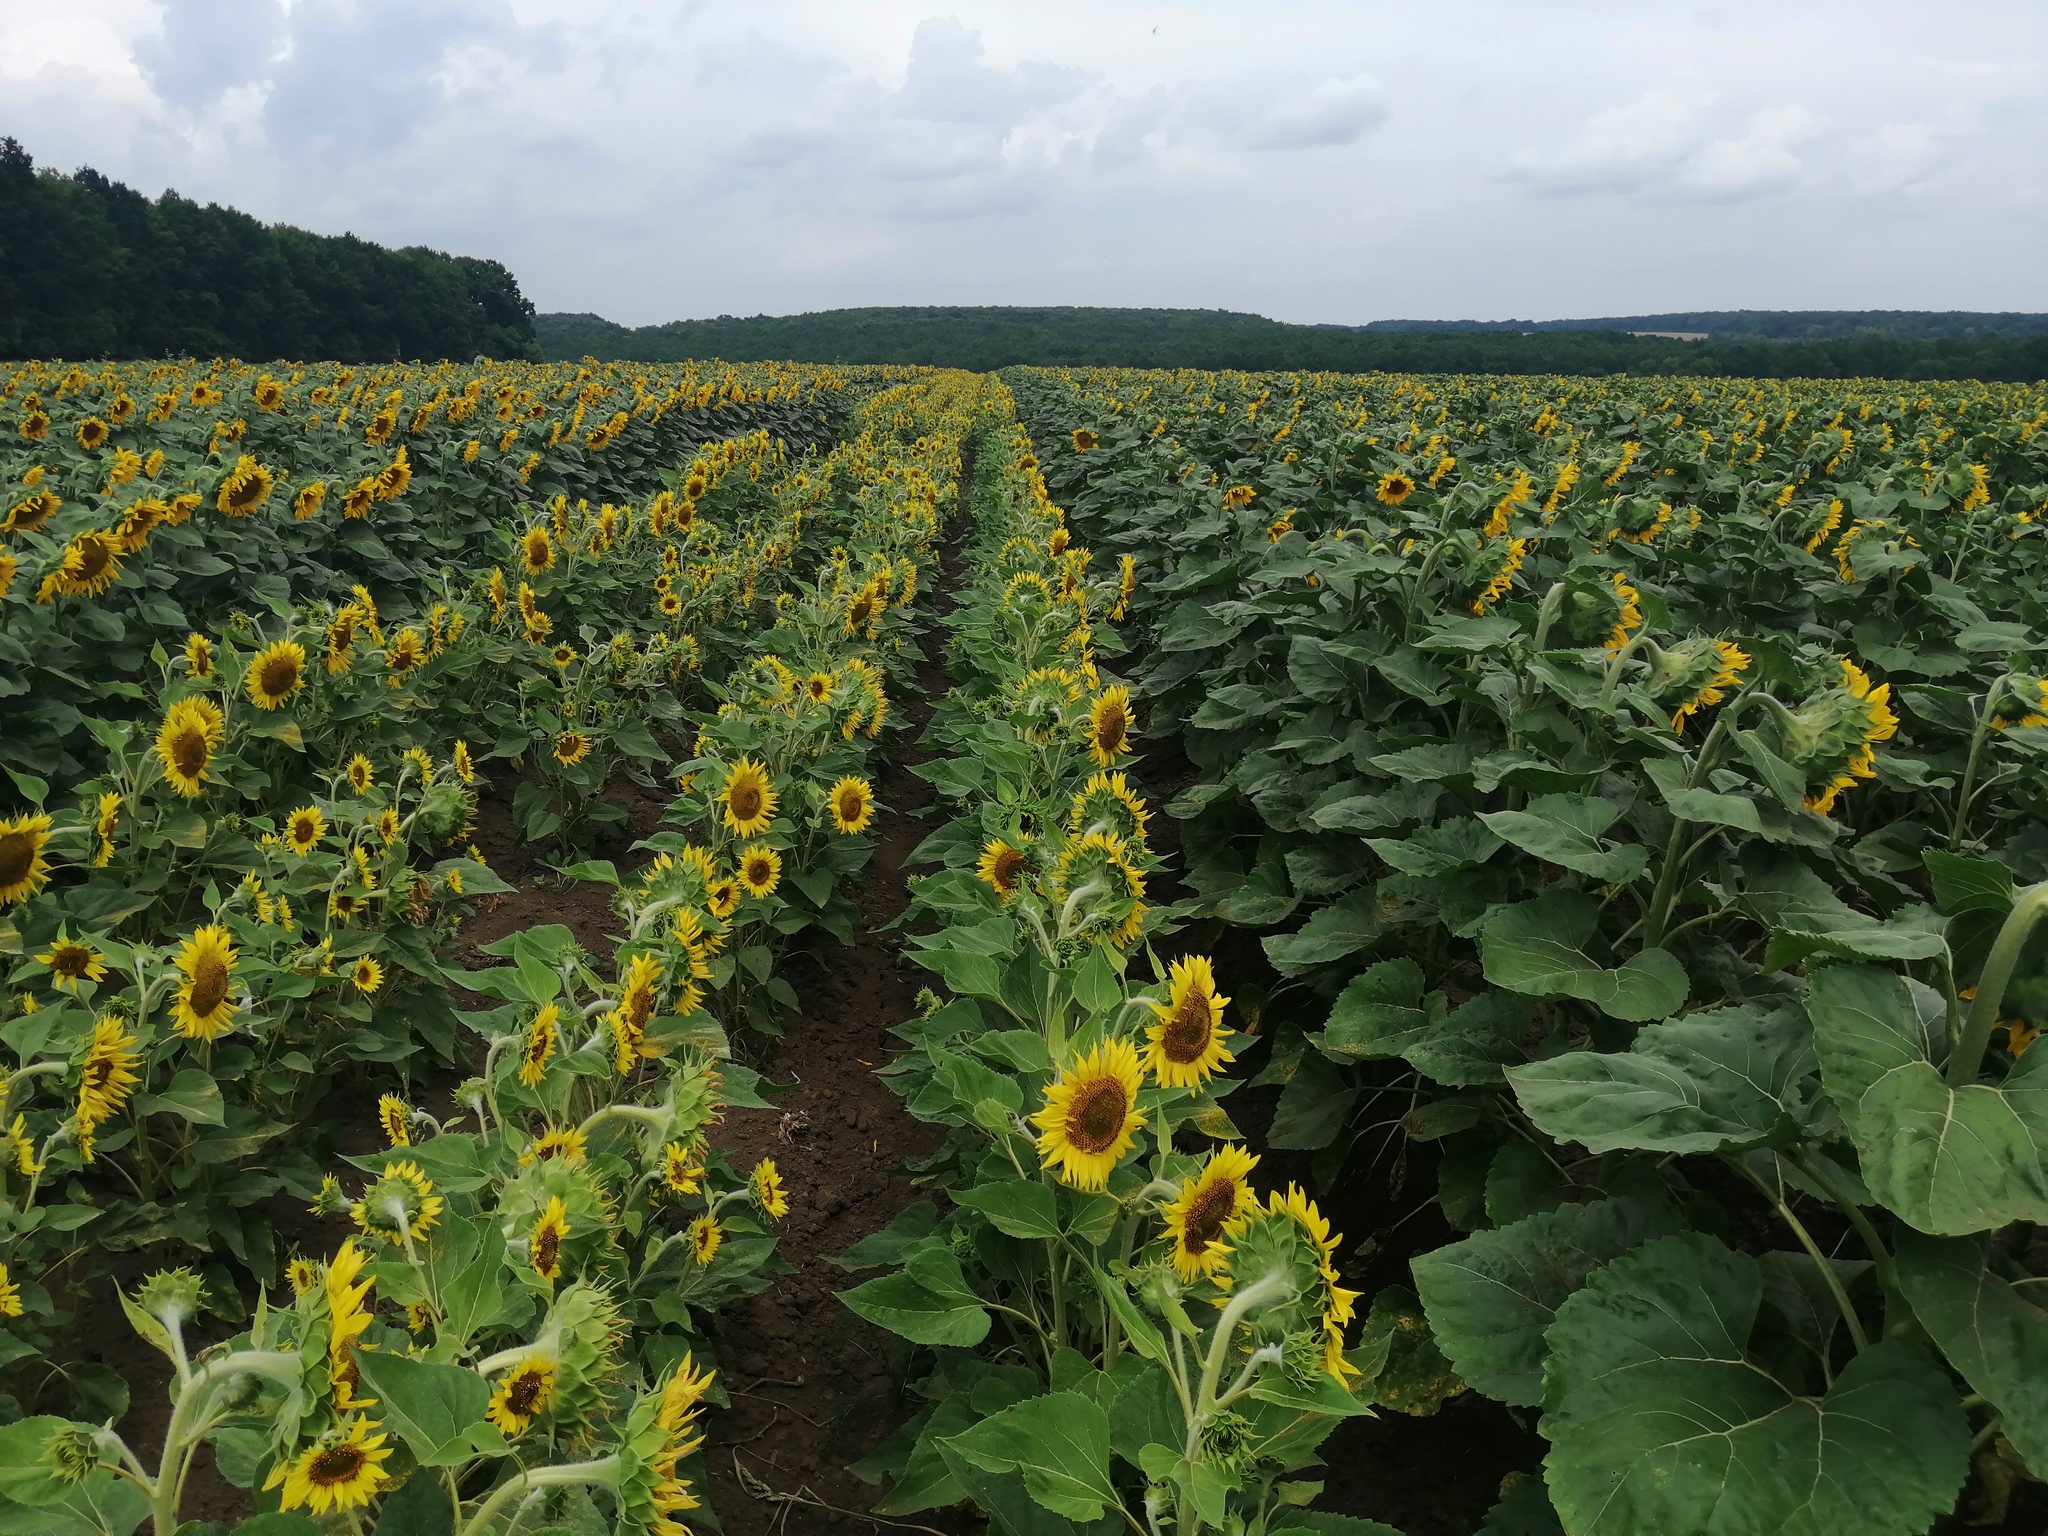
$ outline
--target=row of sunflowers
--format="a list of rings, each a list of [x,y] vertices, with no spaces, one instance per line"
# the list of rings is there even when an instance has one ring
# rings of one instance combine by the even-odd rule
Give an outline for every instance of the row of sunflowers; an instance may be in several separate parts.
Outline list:
[[[1961,1509],[1995,1523],[2021,1482],[2048,1473],[2048,1428],[2021,1361],[2048,1359],[2048,1251],[2033,1236],[2048,1207],[2036,1030],[2048,984],[2035,922],[2048,903],[2048,604],[2039,573],[2048,482],[2048,388],[1851,381],[1551,380],[1020,370],[1010,381],[1076,534],[1135,563],[1133,695],[1196,770],[1174,801],[1194,912],[1246,970],[1233,992],[1263,1019],[1259,1081],[1281,1085],[1268,1144],[1309,1153],[1319,1188],[1346,1192],[1385,1238],[1417,1214],[1451,1229],[1376,1290],[1372,1312],[1407,1316],[1442,1368],[1422,1412],[1467,1389],[1530,1413],[1550,1445],[1539,1475],[1511,1481],[1485,1528],[1757,1536],[1797,1526],[1908,1536]]]
[[[78,786],[79,810],[32,809],[0,826],[11,953],[9,1043],[5,1309],[17,1381],[46,1397],[68,1375],[76,1418],[36,1414],[4,1427],[7,1500],[68,1531],[176,1530],[192,1463],[204,1448],[277,1519],[456,1508],[465,1531],[592,1518],[596,1494],[617,1521],[660,1532],[692,1506],[699,1404],[723,1399],[704,1358],[703,1318],[723,1300],[762,1287],[786,1199],[772,1161],[736,1174],[706,1139],[723,1105],[761,1103],[726,1034],[796,1002],[776,957],[805,928],[845,929],[852,912],[837,886],[868,857],[874,804],[865,764],[888,718],[890,684],[978,395],[955,377],[867,390],[831,454],[796,456],[763,431],[697,445],[639,505],[529,504],[485,545],[490,563],[382,603],[367,585],[188,639],[160,662],[144,720],[104,726],[105,772]],[[514,821],[572,852],[578,820],[602,820],[613,765],[658,770],[673,797],[637,872],[587,858],[562,873],[613,885],[618,941],[608,967],[558,924],[524,928],[482,948],[498,965],[461,970],[448,948],[477,898],[505,891],[469,842],[483,778],[499,762],[521,774]],[[174,1405],[162,1447],[126,1444],[114,1430],[127,1388],[69,1360],[34,1361],[39,1329],[66,1320],[44,1279],[82,1282],[96,1254],[172,1241],[203,1256],[122,1298],[136,1330],[170,1359]],[[323,1262],[284,1254],[272,1218],[287,1197],[355,1229]],[[345,1156],[357,1108],[374,1097],[381,1150]],[[246,1330],[202,1349],[201,1308]],[[290,1306],[241,1299],[284,1276]],[[444,1091],[437,1062],[481,1069]]]
[[[889,1485],[875,1513],[895,1520],[971,1500],[1001,1530],[1278,1531],[1307,1524],[1316,1448],[1342,1419],[1371,1411],[1360,1383],[1380,1370],[1388,1346],[1346,1351],[1354,1294],[1337,1284],[1335,1233],[1300,1188],[1253,1193],[1256,1164],[1223,1109],[1233,1036],[1210,960],[1197,954],[1166,961],[1155,946],[1176,930],[1176,910],[1146,900],[1162,864],[1146,840],[1153,812],[1130,777],[1133,695],[1113,668],[1126,651],[1114,628],[1133,595],[1133,561],[1097,565],[1050,500],[1031,441],[1005,394],[978,442],[961,600],[947,620],[952,687],[927,726],[928,776],[949,815],[913,858],[942,868],[913,882],[914,958],[945,983],[897,1032],[906,1043],[885,1073],[913,1116],[946,1128],[946,1144],[921,1166],[950,1207],[920,1202],[839,1262],[889,1271],[842,1294],[858,1314],[937,1354],[917,1388],[926,1406],[854,1471]],[[1214,1147],[1198,1156],[1177,1145],[1176,1132]]]

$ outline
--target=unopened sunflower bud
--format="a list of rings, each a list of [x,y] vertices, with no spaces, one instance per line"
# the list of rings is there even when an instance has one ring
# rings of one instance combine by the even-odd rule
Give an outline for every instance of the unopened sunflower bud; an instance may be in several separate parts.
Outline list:
[[[180,1268],[157,1273],[145,1280],[137,1294],[138,1304],[170,1329],[177,1330],[198,1311],[204,1289],[199,1277],[188,1269]]]
[[[104,1463],[106,1449],[100,1431],[84,1424],[66,1423],[44,1439],[39,1463],[53,1481],[68,1485],[80,1484]]]

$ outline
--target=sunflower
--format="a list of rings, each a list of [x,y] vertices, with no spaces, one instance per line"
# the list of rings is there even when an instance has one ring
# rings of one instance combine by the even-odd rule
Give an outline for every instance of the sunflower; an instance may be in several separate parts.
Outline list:
[[[19,423],[20,436],[29,441],[42,441],[47,435],[50,424],[50,416],[39,408],[33,408],[25,412]]]
[[[0,817],[0,907],[18,903],[37,893],[48,882],[50,866],[44,856],[53,824],[49,814],[33,813],[10,819]]]
[[[494,1391],[485,1416],[508,1436],[523,1433],[546,1408],[554,1389],[556,1373],[554,1362],[542,1354],[532,1354],[519,1361]]]
[[[76,437],[81,447],[88,451],[95,451],[106,443],[110,435],[110,430],[105,422],[96,417],[88,417],[80,422],[76,430]]]
[[[738,863],[737,876],[749,896],[763,898],[771,894],[778,884],[781,865],[780,855],[765,845],[750,845],[743,853]]]
[[[664,967],[658,957],[643,952],[633,957],[623,978],[619,1002],[606,1016],[616,1044],[615,1067],[621,1075],[628,1073],[645,1051],[645,1030],[658,1005]]]
[[[561,1246],[571,1230],[563,1200],[558,1196],[551,1196],[529,1233],[529,1264],[541,1279],[552,1282],[561,1274]]]
[[[313,1262],[303,1257],[294,1257],[286,1264],[285,1277],[295,1297],[307,1294],[319,1281],[319,1272]]]
[[[734,876],[724,875],[715,880],[706,889],[706,906],[712,916],[722,921],[729,919],[737,907],[742,889]]]
[[[755,1167],[749,1178],[748,1188],[749,1198],[758,1209],[772,1220],[779,1220],[788,1214],[789,1206],[786,1190],[781,1180],[778,1169],[772,1159],[765,1159]]]
[[[97,596],[121,578],[122,570],[118,556],[122,545],[114,534],[89,529],[76,535],[68,543],[55,570],[46,578],[43,590],[61,596]]]
[[[300,857],[305,857],[317,847],[328,828],[323,813],[317,806],[306,806],[292,813],[287,820],[282,840],[287,850]]]
[[[327,1431],[295,1459],[278,1463],[265,1484],[266,1491],[282,1484],[281,1509],[288,1510],[308,1506],[316,1517],[366,1507],[382,1490],[390,1478],[381,1464],[392,1454],[385,1435],[369,1433],[380,1426],[357,1415]]]
[[[1752,657],[1732,642],[1717,639],[1712,644],[1714,671],[1698,690],[1680,704],[1671,718],[1671,726],[1674,733],[1683,733],[1687,719],[1701,710],[1722,703],[1729,689],[1739,686],[1742,673],[1751,665]]]
[[[667,1190],[676,1195],[694,1194],[699,1190],[704,1171],[704,1161],[681,1141],[671,1141],[664,1147],[660,1168],[662,1183]]]
[[[139,1063],[138,1036],[127,1031],[123,1019],[110,1013],[96,1019],[91,1042],[82,1066],[76,1111],[77,1126],[84,1137],[119,1113],[139,1079],[135,1069]]]
[[[552,753],[556,761],[563,766],[573,766],[583,761],[591,750],[591,739],[582,732],[566,731],[557,736],[553,744]]]
[[[428,654],[426,641],[417,629],[408,626],[401,629],[386,648],[386,669],[402,677],[423,663]]]
[[[62,506],[62,500],[50,490],[41,488],[10,508],[4,520],[0,522],[0,532],[19,533],[39,531],[44,525]]]
[[[249,700],[259,708],[268,711],[279,709],[303,686],[306,655],[304,647],[295,640],[278,640],[255,656],[245,677],[245,691]]]
[[[1166,1004],[1150,1003],[1158,1021],[1148,1028],[1145,1064],[1161,1087],[1198,1088],[1222,1065],[1235,1059],[1222,1043],[1231,1034],[1221,1023],[1227,999],[1217,995],[1209,959],[1201,955],[1174,962],[1169,972],[1169,998]]]
[[[354,794],[361,795],[367,792],[374,784],[374,772],[372,764],[364,755],[358,753],[352,757],[346,769],[346,777]]]
[[[376,489],[375,494],[378,500],[393,500],[408,488],[413,473],[405,448],[401,444],[393,461],[375,476]]]
[[[380,963],[370,956],[363,956],[357,960],[351,970],[350,979],[360,993],[373,995],[384,983],[384,972]]]
[[[682,610],[682,604],[680,599],[675,593],[663,593],[659,600],[658,607],[664,617],[673,618],[679,615]]]
[[[97,983],[105,978],[106,972],[102,954],[88,944],[69,939],[61,930],[59,936],[52,941],[50,949],[36,957],[38,962],[49,967],[53,986],[61,990],[79,991],[85,983]]]
[[[1185,1281],[1192,1283],[1226,1266],[1230,1250],[1225,1240],[1242,1227],[1246,1213],[1257,1206],[1257,1200],[1246,1181],[1259,1159],[1236,1144],[1226,1144],[1212,1153],[1198,1174],[1182,1183],[1174,1199],[1162,1209],[1162,1218],[1171,1243],[1171,1262]]]
[[[243,453],[221,484],[216,497],[216,508],[226,516],[238,518],[254,512],[271,495],[275,482],[274,473],[251,456]]]
[[[344,495],[343,502],[343,514],[346,519],[359,520],[367,518],[376,500],[376,481],[372,478],[365,478]]]
[[[560,1012],[556,1004],[548,1003],[541,1008],[527,1027],[521,1053],[521,1062],[518,1072],[519,1082],[529,1089],[538,1087],[545,1075],[547,1064],[557,1049],[556,1027]]]
[[[104,868],[111,862],[115,851],[115,834],[124,799],[118,792],[106,791],[98,796],[94,835],[95,849],[93,868]]]
[[[1104,690],[1090,705],[1088,720],[1088,747],[1091,758],[1102,767],[1113,767],[1118,755],[1129,751],[1130,696],[1127,689],[1116,686]]]
[[[727,772],[725,784],[717,797],[724,805],[723,824],[742,838],[763,833],[771,823],[778,804],[778,798],[764,765],[749,758],[743,758]]]
[[[533,1143],[521,1162],[558,1160],[567,1165],[583,1164],[587,1157],[586,1139],[579,1128],[570,1127],[562,1129],[551,1128]]]
[[[440,1218],[445,1205],[427,1174],[413,1161],[403,1160],[387,1163],[380,1177],[364,1189],[363,1196],[350,1207],[351,1217],[365,1234],[396,1244],[424,1240]]]
[[[209,638],[196,633],[188,634],[184,652],[184,658],[188,674],[196,678],[206,678],[211,676],[213,669],[213,646]]]
[[[388,1145],[392,1147],[410,1146],[411,1111],[402,1099],[392,1093],[379,1096],[378,1119]]]
[[[711,1264],[723,1241],[723,1229],[713,1216],[707,1214],[694,1220],[688,1228],[688,1236],[695,1263],[701,1268]]]
[[[833,674],[815,670],[806,680],[804,686],[805,697],[812,703],[819,704],[829,702],[835,689],[837,680]]]
[[[294,494],[291,505],[294,518],[300,521],[310,520],[317,514],[324,502],[326,491],[325,481],[313,481],[303,486]]]
[[[1074,428],[1071,434],[1071,444],[1074,452],[1086,452],[1097,446],[1099,439],[1089,428]]]
[[[173,1005],[173,1022],[179,1033],[191,1039],[212,1040],[224,1031],[236,1012],[231,982],[238,957],[226,928],[216,924],[199,928],[182,946],[173,964],[182,977]]]
[[[1029,868],[1029,858],[1025,852],[998,838],[990,840],[985,846],[976,867],[977,877],[994,889],[1000,898],[1006,899],[1018,889],[1022,878]]]
[[[828,803],[835,827],[840,834],[851,835],[864,831],[875,815],[872,787],[865,778],[849,776],[840,779],[832,785],[828,793]]]
[[[1375,497],[1382,503],[1398,506],[1414,493],[1416,488],[1415,481],[1399,471],[1380,476]]]
[[[1134,1144],[1135,1132],[1147,1123],[1135,1106],[1143,1078],[1136,1050],[1129,1041],[1120,1039],[1105,1042],[1069,1067],[1062,1067],[1057,1081],[1046,1088],[1044,1107],[1031,1118],[1042,1133],[1038,1143],[1044,1167],[1058,1166],[1062,1181],[1082,1190],[1102,1190],[1122,1154]]]
[[[523,570],[529,575],[538,575],[555,565],[556,555],[553,541],[546,527],[535,526],[526,530],[520,540],[520,556]]]
[[[466,785],[475,781],[475,771],[468,746],[465,740],[457,739],[454,744],[451,756],[451,768],[458,780]]]
[[[328,1346],[330,1377],[336,1408],[349,1408],[355,1401],[355,1389],[361,1377],[353,1356],[356,1339],[372,1321],[372,1310],[363,1303],[373,1287],[374,1279],[355,1279],[369,1262],[370,1254],[346,1238],[326,1268],[322,1281],[330,1318]],[[314,1214],[331,1214],[346,1206],[330,1174],[323,1182],[321,1203],[313,1207]]]

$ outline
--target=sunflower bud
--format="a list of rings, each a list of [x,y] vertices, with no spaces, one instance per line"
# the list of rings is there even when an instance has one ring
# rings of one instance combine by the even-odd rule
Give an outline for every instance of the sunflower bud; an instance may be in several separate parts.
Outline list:
[[[202,1296],[202,1284],[198,1276],[187,1268],[159,1272],[145,1280],[137,1294],[138,1304],[162,1323],[167,1329],[176,1330],[197,1312]]]
[[[67,1485],[81,1483],[108,1460],[104,1432],[82,1424],[67,1422],[44,1439],[39,1463],[53,1481]]]

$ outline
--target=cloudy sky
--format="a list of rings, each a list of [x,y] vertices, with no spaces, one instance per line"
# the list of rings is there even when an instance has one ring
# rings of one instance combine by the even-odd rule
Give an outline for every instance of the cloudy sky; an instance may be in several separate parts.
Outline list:
[[[152,195],[167,187],[312,229],[501,258],[542,309],[589,310],[626,323],[875,304],[1105,304],[1235,308],[1301,321],[1577,316],[1736,307],[2048,309],[2048,7],[2035,0],[1783,0],[1695,5],[1618,0],[1018,0],[0,0],[0,129],[59,170],[89,164]]]

